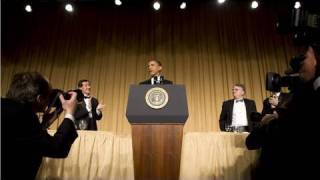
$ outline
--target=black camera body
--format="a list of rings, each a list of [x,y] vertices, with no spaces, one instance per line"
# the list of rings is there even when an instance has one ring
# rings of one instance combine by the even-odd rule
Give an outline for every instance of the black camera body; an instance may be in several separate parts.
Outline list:
[[[84,97],[84,95],[80,89],[76,89],[74,90],[70,90],[65,93],[63,93],[64,99],[69,100],[71,97],[72,96],[68,93],[71,92],[76,92],[77,93],[77,97],[76,98],[78,102],[79,102],[83,101]]]
[[[278,14],[278,21],[276,25],[278,32],[282,34],[292,34],[293,41],[296,45],[300,45],[304,46],[320,42],[320,1],[299,1],[300,7],[293,7],[293,4],[287,4],[287,9],[285,14]]]
[[[301,46],[307,47],[311,45],[320,45],[320,1],[317,2],[313,1],[305,1],[301,2],[301,6],[293,8],[292,4],[290,4],[290,13],[283,15],[279,16],[279,20],[277,24],[277,29],[280,33],[293,35],[293,41],[296,45]],[[290,91],[294,91],[297,88],[302,85],[302,81],[299,77],[299,71],[303,62],[305,58],[305,54],[295,56],[290,60],[289,65],[290,65],[289,69],[285,71],[285,76],[272,72],[268,72],[266,75],[266,90],[274,92],[280,92],[281,87],[288,87]]]
[[[49,107],[62,108],[62,105],[60,101],[59,96],[62,94],[64,98],[64,99],[69,100],[71,97],[72,96],[68,93],[71,92],[75,92],[77,93],[77,97],[76,98],[78,102],[79,102],[83,101],[84,97],[84,95],[80,89],[70,90],[66,92],[63,91],[59,89],[53,89],[50,95],[49,100]]]
[[[288,87],[290,91],[294,91],[300,84],[301,86],[301,79],[299,78],[299,74],[298,74],[301,67],[303,60],[304,62],[305,56],[303,55],[297,55],[299,56],[294,56],[290,61],[290,65],[289,69],[285,71],[286,76],[281,76],[280,74],[272,72],[268,72],[266,75],[266,90],[274,92],[279,92],[281,91],[281,87]]]
[[[266,90],[273,92],[280,92],[282,87],[288,87],[288,89],[292,92],[300,86],[302,82],[298,75],[294,75],[282,76],[280,74],[272,72],[268,72],[266,75]]]
[[[76,98],[78,102],[79,102],[83,101],[84,97],[84,95],[80,89],[72,90],[65,92],[59,89],[53,89],[50,94],[49,97],[48,106],[45,112],[44,113],[42,120],[42,127],[43,129],[47,129],[59,116],[63,110],[63,108],[60,100],[59,97],[62,94],[65,100],[69,100],[71,97],[71,95],[69,93],[70,91],[78,93]]]
[[[299,45],[305,45],[312,44],[316,42],[320,42],[320,11],[316,12],[309,11],[303,8],[298,8],[300,9],[294,9],[292,15],[292,20],[291,24],[292,28],[292,32],[294,33],[293,39],[294,37],[294,42]]]

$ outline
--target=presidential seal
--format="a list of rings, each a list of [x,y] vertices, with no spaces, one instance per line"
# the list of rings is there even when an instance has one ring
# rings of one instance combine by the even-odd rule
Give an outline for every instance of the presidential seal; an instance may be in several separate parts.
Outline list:
[[[155,87],[148,90],[145,97],[147,105],[152,108],[155,109],[159,109],[165,107],[168,102],[169,97],[167,91],[164,89],[159,87]]]

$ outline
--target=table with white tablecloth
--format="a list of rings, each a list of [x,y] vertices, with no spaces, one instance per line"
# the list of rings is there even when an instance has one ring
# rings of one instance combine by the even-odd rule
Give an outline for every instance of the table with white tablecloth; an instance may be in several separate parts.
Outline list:
[[[79,136],[74,143],[67,158],[63,159],[44,158],[37,177],[38,180],[96,180],[100,179],[117,180],[134,180],[133,156],[131,135],[117,135],[110,132],[98,131],[78,131]],[[207,180],[246,180],[250,179],[251,173],[258,157],[259,151],[250,151],[246,149],[245,144],[246,133],[207,132],[189,132],[184,134],[183,138],[180,169],[180,180]],[[54,134],[54,131],[49,132]]]

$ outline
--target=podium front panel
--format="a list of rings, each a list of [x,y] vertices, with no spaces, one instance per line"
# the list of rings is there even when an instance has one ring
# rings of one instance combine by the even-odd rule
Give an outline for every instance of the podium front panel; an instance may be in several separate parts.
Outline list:
[[[188,110],[186,94],[185,85],[131,85],[129,95],[127,108],[126,115],[130,123],[184,123],[188,117]],[[165,107],[159,109],[155,109],[149,106],[146,101],[146,95],[149,90],[155,87],[159,87],[165,89],[168,94],[168,101]]]

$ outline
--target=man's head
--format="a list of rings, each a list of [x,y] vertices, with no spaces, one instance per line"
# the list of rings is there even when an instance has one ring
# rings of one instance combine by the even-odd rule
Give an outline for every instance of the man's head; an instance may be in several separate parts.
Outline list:
[[[153,59],[149,61],[147,66],[149,73],[152,78],[152,76],[156,76],[160,75],[162,69],[162,65],[160,61],[156,60],[153,60]]]
[[[320,76],[320,61],[319,57],[320,51],[319,45],[310,45],[307,49],[306,54],[305,52],[305,57],[304,61],[301,62],[301,67],[299,73],[300,77],[303,81],[307,82],[319,76]]]
[[[90,94],[91,87],[90,82],[91,81],[87,80],[83,79],[84,80],[80,80],[78,83],[78,87],[82,92],[84,95],[89,96]]]
[[[277,92],[272,92],[272,93],[269,98],[269,103],[274,106],[277,106],[279,102],[279,98],[277,94]]]
[[[232,90],[234,98],[236,99],[240,99],[244,97],[245,91],[245,86],[242,84],[235,84]]]
[[[51,91],[51,86],[49,83],[40,73],[36,72],[25,72],[21,73],[15,74],[11,83],[8,91],[6,97],[14,100],[21,103],[26,104],[30,104],[32,105],[35,112],[43,112],[47,106],[49,98],[49,95]]]

